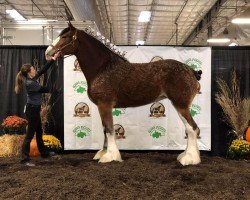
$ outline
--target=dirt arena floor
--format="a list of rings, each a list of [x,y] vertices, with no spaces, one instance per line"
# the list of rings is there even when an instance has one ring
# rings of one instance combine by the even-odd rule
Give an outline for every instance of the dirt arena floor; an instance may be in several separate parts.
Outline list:
[[[22,166],[19,162],[19,158],[0,158],[0,200],[13,199],[30,199],[34,200],[47,199],[67,199],[71,200],[78,199],[99,199],[103,200],[110,199],[136,199],[149,200],[153,199],[168,200],[206,200],[210,200],[214,199],[219,200],[245,200],[250,199],[250,160],[244,160],[237,161],[218,157],[213,157],[202,154],[202,163],[197,166],[190,166],[182,167],[176,160],[177,154],[166,152],[146,152],[142,153],[128,152],[122,152],[124,162],[120,163],[114,162],[106,164],[101,164],[93,160],[94,152],[88,152],[79,154],[65,154],[57,155],[48,160],[43,160],[40,158],[32,159],[37,166],[33,167]]]

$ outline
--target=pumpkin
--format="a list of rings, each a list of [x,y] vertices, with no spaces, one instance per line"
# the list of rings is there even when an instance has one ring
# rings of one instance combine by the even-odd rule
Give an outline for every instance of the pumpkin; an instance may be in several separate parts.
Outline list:
[[[248,127],[246,133],[246,139],[249,143],[250,141],[250,127]]]
[[[40,153],[37,146],[37,142],[36,139],[32,139],[31,143],[30,144],[30,151],[29,155],[32,157],[36,157],[40,155]]]

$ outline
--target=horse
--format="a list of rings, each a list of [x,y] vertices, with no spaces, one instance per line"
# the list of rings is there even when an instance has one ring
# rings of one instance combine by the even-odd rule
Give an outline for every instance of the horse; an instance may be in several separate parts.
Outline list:
[[[197,139],[201,131],[190,114],[189,108],[195,96],[200,90],[200,85],[198,81],[201,77],[201,71],[197,72],[193,70],[187,65],[172,59],[160,60],[148,63],[131,63],[124,57],[124,53],[117,51],[112,43],[99,33],[90,28],[82,30],[76,29],[69,21],[68,25],[45,51],[46,58],[50,59],[56,52],[60,52],[62,57],[65,55],[75,55],[87,82],[88,88],[87,94],[92,102],[97,105],[103,126],[104,138],[103,148],[96,153],[93,159],[98,160],[102,163],[114,161],[123,161],[116,143],[116,137],[113,124],[112,108],[118,108],[137,107],[168,98],[178,113],[185,126],[185,132],[188,137],[186,150],[180,154],[176,159],[183,165],[195,165],[200,163],[200,153],[198,148]]]

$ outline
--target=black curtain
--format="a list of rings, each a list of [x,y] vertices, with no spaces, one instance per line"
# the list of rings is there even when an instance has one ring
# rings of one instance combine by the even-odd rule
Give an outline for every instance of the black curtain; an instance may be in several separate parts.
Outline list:
[[[229,83],[232,70],[235,69],[240,80],[241,95],[245,97],[250,97],[249,85],[250,67],[250,47],[212,47],[212,80],[211,89],[212,93],[211,98],[211,120],[212,148],[211,153],[212,155],[225,156],[227,152],[228,146],[233,136],[227,133],[230,129],[222,119],[222,111],[219,105],[215,102],[214,97],[215,93],[219,90],[217,88],[216,79],[219,77]],[[45,63],[44,53],[47,46],[1,46],[0,51],[0,122],[9,115],[13,115],[13,114],[24,117],[23,108],[26,102],[26,95],[24,92],[18,95],[14,94],[14,89],[15,77],[23,63],[33,63],[33,59],[37,59],[40,66]],[[50,116],[49,132],[53,134],[63,142],[64,130],[63,91],[63,61],[62,59],[48,72],[45,80],[52,89],[52,99],[51,103],[52,107],[52,116]],[[0,135],[2,130],[0,128]]]
[[[219,91],[216,83],[217,77],[225,80],[229,85],[232,71],[235,70],[238,78],[240,82],[240,88],[242,97],[250,97],[250,47],[212,47],[212,66],[211,73],[212,71],[211,84],[211,130],[212,152],[211,150],[212,155],[225,156],[227,155],[227,151],[231,141],[234,139],[234,135],[230,133],[231,128],[223,121],[222,110],[220,106],[216,103],[215,98],[215,94]]]
[[[0,46],[0,122],[2,123],[3,119],[10,115],[17,115],[21,117],[25,117],[23,110],[26,103],[26,93],[25,88],[21,93],[17,95],[14,91],[15,82],[15,78],[21,67],[25,63],[29,63],[33,65],[36,59],[40,68],[46,61],[44,53],[47,47],[48,46]],[[50,115],[50,122],[48,126],[50,133],[56,136],[63,142],[63,126],[58,125],[63,123],[63,110],[60,108],[63,108],[63,94],[62,96],[63,88],[63,60],[59,59],[46,74],[44,78],[44,83],[48,85],[53,93],[51,99],[52,111],[52,115]],[[0,128],[0,134],[3,134],[3,130]]]

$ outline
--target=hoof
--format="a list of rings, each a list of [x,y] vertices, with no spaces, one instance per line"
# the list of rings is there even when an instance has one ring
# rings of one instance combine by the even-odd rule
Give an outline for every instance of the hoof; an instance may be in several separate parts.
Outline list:
[[[201,162],[200,158],[199,153],[189,152],[183,152],[183,153],[179,155],[177,159],[178,159],[180,163],[184,166],[189,165],[196,165],[200,163]]]
[[[106,155],[107,150],[104,150],[102,149],[98,151],[95,155],[93,159],[94,160],[99,160],[105,153]]]
[[[106,153],[100,158],[99,162],[101,163],[105,163],[115,161],[121,162],[123,161],[122,159],[119,151],[115,152],[111,152],[109,151]]]

